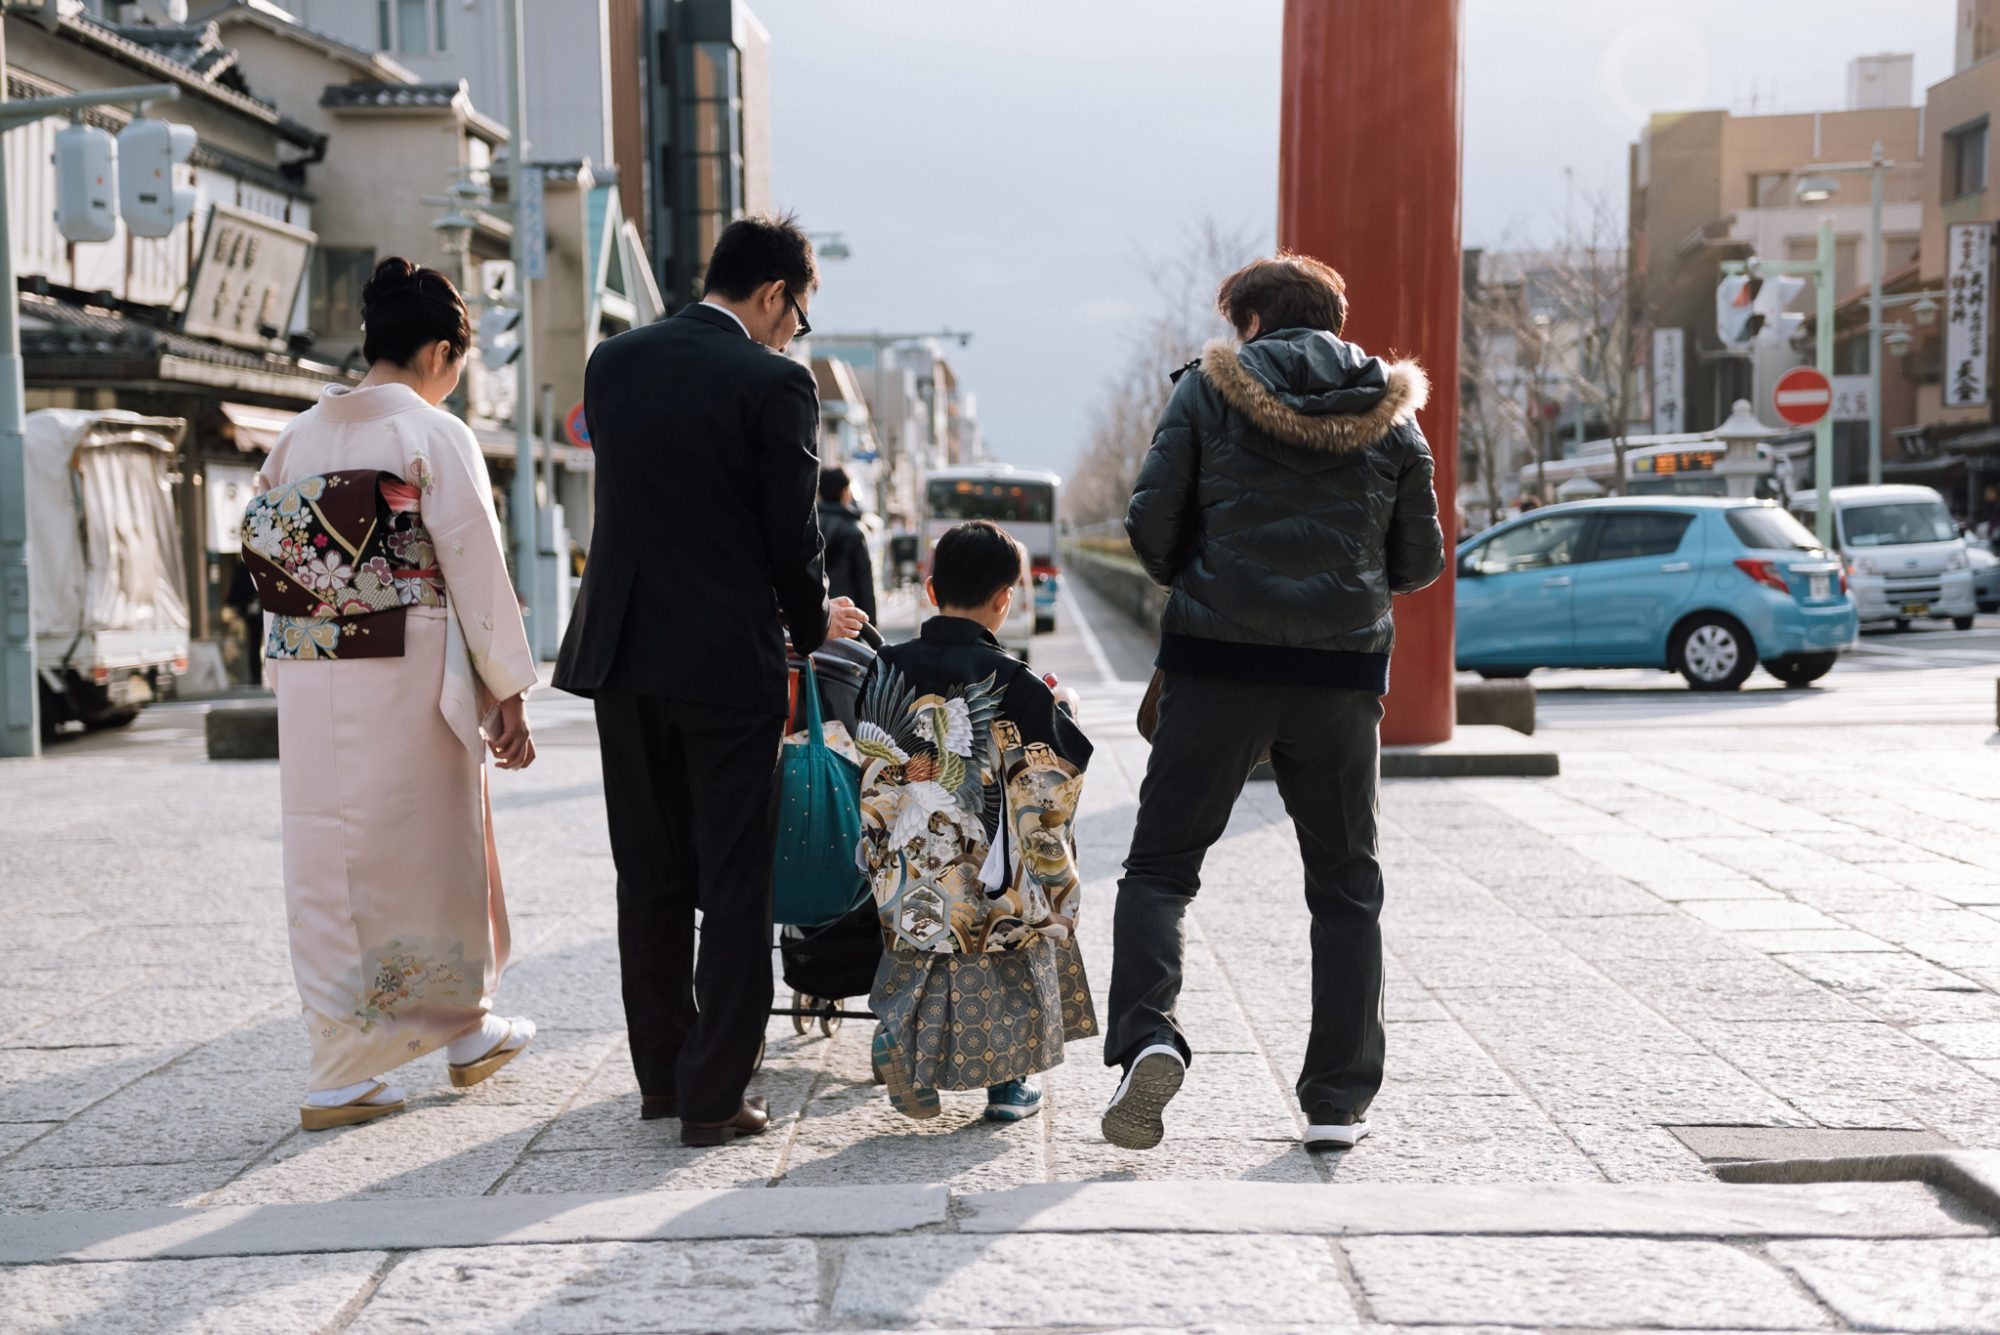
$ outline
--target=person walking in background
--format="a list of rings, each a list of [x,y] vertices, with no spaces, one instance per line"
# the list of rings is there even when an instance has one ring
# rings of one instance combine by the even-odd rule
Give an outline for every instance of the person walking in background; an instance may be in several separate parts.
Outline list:
[[[485,463],[469,427],[437,406],[457,387],[471,339],[466,307],[446,275],[392,256],[380,263],[361,295],[367,374],[357,387],[334,386],[284,430],[257,480],[257,493],[243,521],[242,552],[272,623],[265,654],[278,705],[285,892],[293,963],[313,1053],[301,1124],[310,1131],[367,1121],[404,1107],[405,1095],[383,1078],[390,1069],[444,1046],[453,1086],[475,1085],[517,1055],[535,1035],[533,1023],[489,1014],[510,945],[483,761],[481,730],[503,769],[526,769],[535,756],[523,704],[537,672],[505,564]]]
[[[829,467],[820,471],[818,516],[825,543],[828,588],[831,596],[849,598],[873,623],[877,618],[874,574],[866,535],[859,521],[861,513],[854,503],[850,478],[843,468]]]
[[[772,994],[772,882],[778,766],[788,707],[786,631],[797,654],[859,631],[866,617],[848,598],[828,599],[817,514],[818,394],[812,371],[780,351],[809,328],[806,308],[819,281],[810,240],[790,219],[748,216],[724,229],[707,264],[704,299],[669,318],[600,343],[587,364],[584,400],[596,461],[596,516],[590,553],[553,682],[595,702],[617,892],[623,997],[643,1119],[680,1117],[684,1144],[712,1145],[767,1129],[765,1100],[744,1095],[758,1059]]]
[[[1193,1050],[1175,1015],[1185,950],[1185,914],[1199,887],[1201,867],[1257,760],[1267,753],[1303,855],[1313,958],[1310,1036],[1296,1090],[1308,1120],[1308,1147],[1349,1147],[1370,1131],[1364,1116],[1382,1081],[1385,1050],[1377,818],[1379,730],[1393,638],[1391,596],[1423,589],[1443,573],[1444,555],[1430,451],[1415,421],[1430,387],[1415,362],[1386,362],[1339,338],[1348,309],[1341,276],[1312,258],[1284,254],[1248,265],[1222,282],[1217,307],[1244,341],[1214,341],[1179,378],[1142,464],[1125,524],[1133,549],[1153,580],[1171,590],[1162,619],[1157,723],[1116,908],[1105,1060],[1124,1074],[1101,1122],[1106,1139],[1125,1148],[1151,1148],[1164,1136],[1163,1110],[1182,1084]]]

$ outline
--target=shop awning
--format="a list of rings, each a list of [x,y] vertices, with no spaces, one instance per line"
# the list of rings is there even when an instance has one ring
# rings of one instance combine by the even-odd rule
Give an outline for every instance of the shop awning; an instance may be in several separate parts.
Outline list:
[[[279,433],[297,416],[295,412],[224,402],[219,406],[227,424],[227,434],[240,451],[269,453],[275,446]]]

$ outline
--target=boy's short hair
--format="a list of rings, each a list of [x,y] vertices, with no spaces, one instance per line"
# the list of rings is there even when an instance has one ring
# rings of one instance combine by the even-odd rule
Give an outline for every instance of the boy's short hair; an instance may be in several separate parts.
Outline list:
[[[844,469],[837,466],[822,468],[819,477],[818,489],[821,501],[836,505],[851,485],[851,479]]]
[[[1224,278],[1217,295],[1217,311],[1241,334],[1247,330],[1252,314],[1260,317],[1262,334],[1285,328],[1323,329],[1337,336],[1342,332],[1348,309],[1345,279],[1330,266],[1309,256],[1283,251],[1273,257],[1254,261]]]
[[[930,576],[939,605],[966,608],[982,607],[1001,590],[1018,584],[1025,563],[1020,543],[998,525],[988,520],[971,520],[957,524],[940,537],[934,548]]]

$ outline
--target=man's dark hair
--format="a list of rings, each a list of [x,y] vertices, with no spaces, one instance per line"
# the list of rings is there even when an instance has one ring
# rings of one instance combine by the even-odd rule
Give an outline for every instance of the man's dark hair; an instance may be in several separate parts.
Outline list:
[[[1254,261],[1224,279],[1217,293],[1217,310],[1240,334],[1246,330],[1252,314],[1259,316],[1261,334],[1287,328],[1321,329],[1337,335],[1343,330],[1347,309],[1344,278],[1330,266],[1309,256],[1280,251],[1276,257]]]
[[[793,214],[780,216],[748,215],[729,224],[718,238],[705,270],[703,296],[718,295],[731,300],[747,300],[760,285],[780,279],[794,298],[816,290],[819,278],[813,247],[806,233],[797,226]]]
[[[449,343],[452,360],[464,357],[472,342],[468,311],[456,287],[444,273],[392,255],[378,264],[362,292],[363,356],[370,365],[383,360],[405,368],[420,349],[440,340]]]
[[[819,496],[821,501],[830,504],[839,504],[844,494],[851,485],[851,479],[844,469],[837,467],[822,468],[819,477]]]
[[[1012,587],[1020,580],[1025,556],[1019,543],[1001,527],[989,520],[971,520],[955,525],[939,538],[933,552],[931,578],[939,605],[970,609],[983,606],[1002,589]]]

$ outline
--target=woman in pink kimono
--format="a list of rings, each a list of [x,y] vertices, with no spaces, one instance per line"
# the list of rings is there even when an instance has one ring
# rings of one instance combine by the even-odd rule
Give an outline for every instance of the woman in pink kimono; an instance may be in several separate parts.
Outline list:
[[[471,338],[465,305],[445,275],[393,257],[382,262],[362,294],[368,374],[357,387],[334,386],[282,433],[243,525],[243,550],[271,619],[266,652],[279,709],[284,878],[293,964],[313,1051],[301,1123],[308,1131],[363,1122],[403,1108],[405,1094],[385,1077],[395,1067],[443,1046],[454,1086],[474,1085],[519,1053],[535,1033],[531,1022],[488,1013],[510,947],[481,746],[490,746],[501,768],[524,769],[535,757],[523,707],[536,670],[505,564],[485,466],[469,428],[437,406],[457,385]]]

